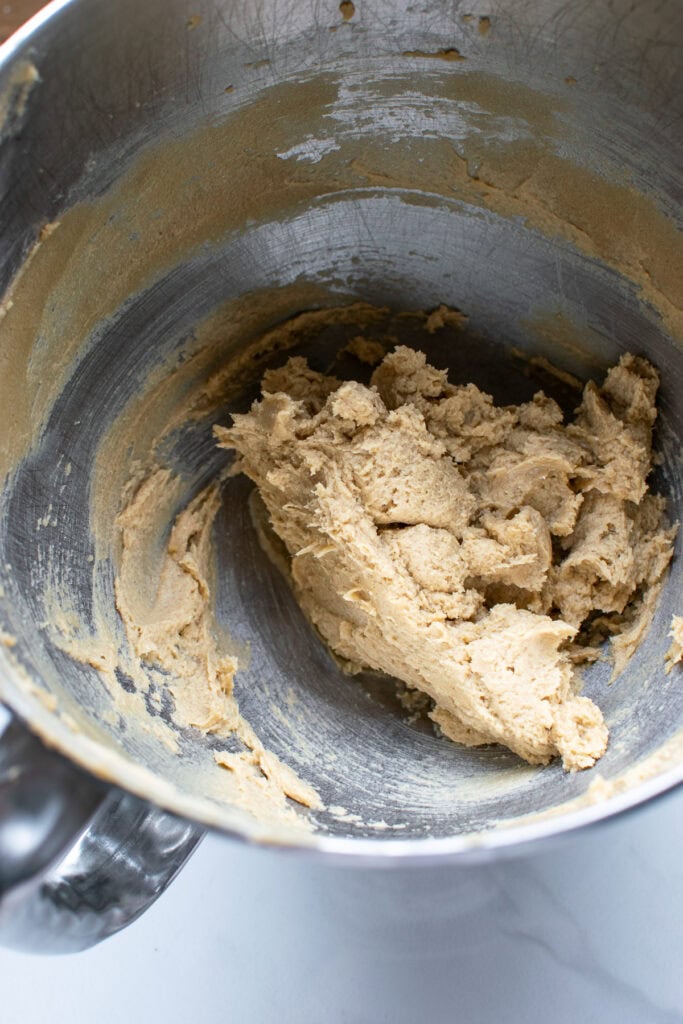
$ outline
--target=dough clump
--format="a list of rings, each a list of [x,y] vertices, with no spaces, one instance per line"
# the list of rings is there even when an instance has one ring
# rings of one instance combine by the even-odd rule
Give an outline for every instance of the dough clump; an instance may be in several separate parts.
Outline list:
[[[605,751],[609,734],[599,708],[580,691],[573,664],[598,655],[589,644],[591,633],[642,635],[651,604],[645,597],[662,580],[672,553],[673,530],[666,528],[663,499],[647,491],[658,374],[645,359],[625,354],[600,387],[589,381],[573,422],[566,424],[559,405],[542,392],[520,406],[500,406],[473,384],[450,384],[447,372],[429,365],[423,353],[400,345],[377,365],[369,386],[316,373],[300,356],[263,376],[261,397],[246,415],[234,415],[232,428],[215,427],[218,443],[239,453],[238,468],[256,483],[275,531],[290,553],[292,582],[300,605],[336,655],[353,668],[367,667],[393,675],[434,700],[431,717],[449,739],[469,745],[502,743],[532,764],[544,764],[559,755],[568,771],[590,767]]]

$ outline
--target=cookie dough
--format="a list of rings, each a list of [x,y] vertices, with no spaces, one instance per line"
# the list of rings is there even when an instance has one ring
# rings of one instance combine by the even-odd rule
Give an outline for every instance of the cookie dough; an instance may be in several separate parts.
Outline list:
[[[371,387],[314,372],[300,356],[263,376],[262,397],[247,414],[234,416],[232,428],[216,427],[218,443],[239,453],[237,467],[256,483],[274,528],[289,552],[293,585],[302,608],[336,655],[352,669],[367,667],[393,675],[434,700],[431,717],[448,738],[469,745],[502,743],[532,764],[545,764],[558,754],[569,771],[590,767],[605,751],[609,734],[598,706],[579,692],[574,663],[597,655],[590,643],[602,623],[603,634],[642,629],[650,607],[644,597],[661,581],[672,553],[673,531],[665,525],[663,499],[647,491],[658,374],[646,360],[626,354],[600,387],[589,381],[573,422],[564,424],[561,408],[541,391],[521,406],[499,406],[473,384],[450,384],[447,373],[428,364],[424,353],[401,346],[385,357],[372,374]]]

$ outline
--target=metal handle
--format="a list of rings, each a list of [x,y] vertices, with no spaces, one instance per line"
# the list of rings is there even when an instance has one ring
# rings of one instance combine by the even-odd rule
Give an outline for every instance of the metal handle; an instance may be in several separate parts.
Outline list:
[[[204,835],[202,829],[159,809],[134,796],[100,783],[45,747],[0,704],[0,944],[28,952],[56,953],[75,952],[89,947],[120,930],[139,916],[165,889]]]

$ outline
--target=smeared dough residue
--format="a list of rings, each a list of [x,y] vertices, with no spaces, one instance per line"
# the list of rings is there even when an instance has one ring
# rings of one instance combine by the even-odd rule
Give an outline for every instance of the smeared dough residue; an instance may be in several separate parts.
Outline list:
[[[558,754],[569,771],[589,767],[605,752],[608,735],[599,707],[579,693],[572,663],[596,656],[590,645],[610,634],[620,666],[649,625],[658,588],[671,558],[674,529],[666,527],[663,499],[647,491],[658,376],[647,360],[626,354],[600,387],[589,381],[574,420],[565,425],[560,407],[541,392],[521,406],[498,406],[473,384],[454,385],[418,351],[398,346],[375,370],[369,387],[316,373],[299,356],[263,377],[261,399],[230,428],[215,428],[220,445],[238,450],[240,468],[257,484],[274,528],[290,552],[293,586],[303,609],[336,654],[353,666],[387,672],[434,699],[433,719],[448,738],[470,745],[501,742],[530,762],[544,764]]]
[[[127,639],[140,664],[166,673],[167,687],[174,701],[173,720],[179,727],[189,727],[238,743],[239,749],[215,750],[214,757],[216,764],[230,771],[233,783],[231,800],[262,818],[277,812],[294,822],[296,816],[287,806],[287,797],[308,808],[322,807],[317,793],[265,747],[240,712],[233,690],[233,677],[238,667],[238,658],[221,652],[215,633],[210,580],[213,523],[221,501],[217,482],[206,487],[177,515],[158,567],[151,566],[159,507],[165,507],[161,497],[174,483],[171,472],[160,469],[143,479],[133,491],[118,520],[122,536],[120,564],[115,586],[116,605],[125,627]],[[157,575],[156,586],[149,590],[145,576]],[[133,669],[139,681],[145,672]]]

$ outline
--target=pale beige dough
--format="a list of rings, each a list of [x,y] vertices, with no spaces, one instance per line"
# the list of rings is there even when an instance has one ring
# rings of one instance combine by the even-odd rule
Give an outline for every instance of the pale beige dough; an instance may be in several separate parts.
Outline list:
[[[295,820],[285,798],[310,808],[322,807],[318,794],[265,746],[241,713],[233,690],[233,677],[238,668],[238,658],[223,652],[216,639],[212,611],[210,572],[211,532],[221,499],[216,482],[203,489],[176,517],[162,557],[158,577],[150,560],[160,508],[164,509],[163,494],[174,485],[171,472],[160,468],[136,486],[118,520],[121,531],[120,569],[115,582],[116,604],[136,660],[126,668],[144,691],[146,680],[142,665],[161,667],[168,674],[168,688],[174,699],[174,723],[223,738],[236,737],[243,748],[237,752],[218,750],[213,753],[216,764],[229,771],[231,778],[230,796],[233,802],[250,810],[263,820],[280,811],[284,820]],[[151,600],[146,580],[157,576]]]
[[[229,428],[216,427],[219,444],[238,451],[238,467],[256,483],[276,531],[290,553],[292,582],[302,608],[338,657],[354,668],[367,667],[389,673],[434,699],[432,717],[446,737],[470,745],[500,742],[531,763],[546,763],[558,754],[569,771],[590,767],[605,752],[608,735],[599,707],[579,693],[572,663],[595,655],[587,646],[586,619],[603,612],[605,632],[641,636],[652,610],[648,595],[660,582],[670,561],[674,531],[665,525],[663,499],[647,492],[658,375],[647,361],[628,354],[608,374],[601,388],[589,382],[573,422],[565,426],[559,405],[539,391],[526,405],[499,407],[473,384],[455,385],[420,352],[399,346],[375,368],[370,387],[315,373],[300,356],[263,376],[263,398]]]

